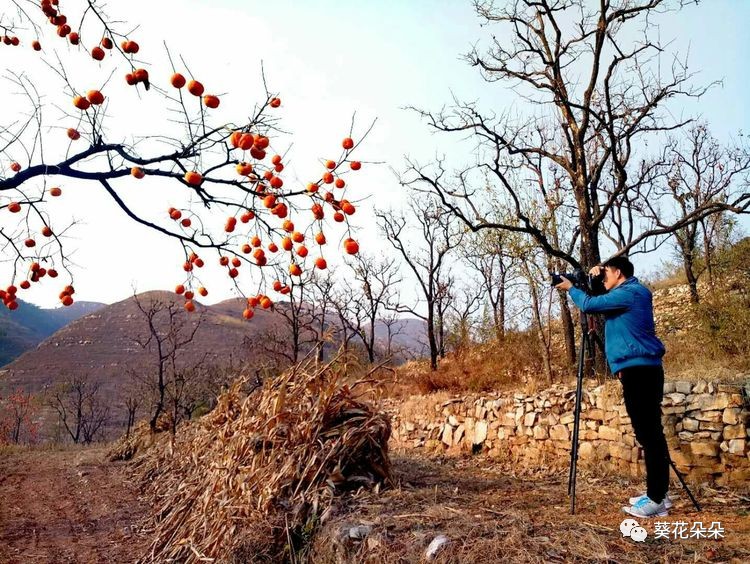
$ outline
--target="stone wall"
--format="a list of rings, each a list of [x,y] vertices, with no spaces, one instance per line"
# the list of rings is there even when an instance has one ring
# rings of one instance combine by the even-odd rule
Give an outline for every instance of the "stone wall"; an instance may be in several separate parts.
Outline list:
[[[432,396],[420,396],[386,406],[392,416],[394,446],[438,451],[483,453],[512,460],[520,464],[558,468],[569,465],[575,395],[575,388],[557,385],[532,395],[517,393],[459,397],[437,402]],[[749,420],[748,399],[741,385],[700,382],[666,382],[663,405],[664,426],[672,458],[679,470],[691,481],[708,481],[723,484],[740,483],[750,479]],[[602,385],[587,384],[583,393],[579,441],[579,464],[583,466],[600,464],[607,469],[640,476],[643,471],[643,453],[635,442],[631,425],[624,406],[619,382],[609,381]]]

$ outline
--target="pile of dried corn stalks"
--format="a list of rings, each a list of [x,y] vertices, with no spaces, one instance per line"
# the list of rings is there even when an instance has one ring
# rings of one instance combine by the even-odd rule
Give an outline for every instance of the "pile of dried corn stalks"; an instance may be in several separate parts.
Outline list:
[[[219,397],[217,407],[198,422],[179,432],[172,456],[163,448],[150,449],[138,462],[156,512],[151,553],[144,561],[165,561],[170,559],[185,562],[233,560],[232,554],[253,552],[255,561],[294,561],[300,546],[315,528],[338,491],[391,482],[390,465],[387,449],[391,426],[387,416],[376,412],[351,391],[358,385],[343,386],[335,360],[316,370],[311,362],[298,366],[249,395],[242,393],[242,381],[236,382],[231,389]]]

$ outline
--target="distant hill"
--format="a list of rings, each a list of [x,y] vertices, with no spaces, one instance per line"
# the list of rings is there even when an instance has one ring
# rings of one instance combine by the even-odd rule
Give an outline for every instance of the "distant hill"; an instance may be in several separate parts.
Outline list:
[[[94,312],[106,305],[95,302],[75,302],[72,306],[52,309],[44,309],[29,303],[19,300],[19,308],[13,312],[0,306],[0,366],[7,364],[51,335],[69,323],[85,315]]]
[[[110,305],[92,304],[87,313],[85,305],[79,304],[80,317],[63,326],[60,316],[50,320],[46,315],[59,316],[56,310],[43,310],[24,304],[29,313],[23,319],[14,317],[22,308],[3,317],[7,334],[14,334],[16,348],[32,342],[37,344],[0,369],[0,395],[19,387],[34,394],[50,389],[76,375],[83,376],[100,384],[100,394],[108,399],[112,414],[112,428],[120,427],[125,419],[123,404],[125,391],[133,379],[133,374],[143,374],[154,370],[156,363],[153,349],[144,350],[135,340],[148,338],[148,324],[134,297]],[[240,298],[227,300],[208,307],[196,302],[196,311],[190,315],[183,310],[184,298],[171,292],[153,291],[136,296],[144,307],[153,302],[173,305],[179,322],[191,328],[203,317],[194,339],[180,356],[179,367],[190,367],[199,363],[219,369],[245,361],[257,366],[267,358],[266,349],[287,332],[286,321],[279,312],[287,304],[279,303],[271,310],[256,309],[254,318],[248,322],[240,316],[246,302]],[[399,321],[392,348],[402,359],[418,356],[421,350],[416,333],[423,324],[420,320]],[[378,328],[378,341],[385,341],[385,326]],[[56,326],[63,327],[50,335],[42,336]],[[166,325],[164,316],[159,326],[162,331]],[[75,311],[65,312],[73,318]]]

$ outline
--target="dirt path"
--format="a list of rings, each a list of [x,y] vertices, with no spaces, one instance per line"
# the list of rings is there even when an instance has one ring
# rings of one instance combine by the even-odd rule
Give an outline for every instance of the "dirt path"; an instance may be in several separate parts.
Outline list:
[[[123,464],[104,462],[104,448],[93,448],[84,450],[0,452],[0,563],[79,563],[132,562],[142,553],[147,542],[138,534],[136,526],[148,509],[138,501],[135,488],[127,479],[127,467]]]

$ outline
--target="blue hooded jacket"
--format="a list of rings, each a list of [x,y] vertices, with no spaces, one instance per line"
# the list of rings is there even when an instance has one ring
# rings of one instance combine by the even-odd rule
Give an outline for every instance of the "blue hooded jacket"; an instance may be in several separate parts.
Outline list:
[[[635,278],[631,276],[623,283],[601,296],[590,296],[580,289],[573,287],[569,292],[571,298],[578,308],[586,313],[603,313],[605,318],[605,353],[613,374],[623,369],[635,366],[658,366],[662,364],[662,359],[666,348],[656,336],[651,292]]]

